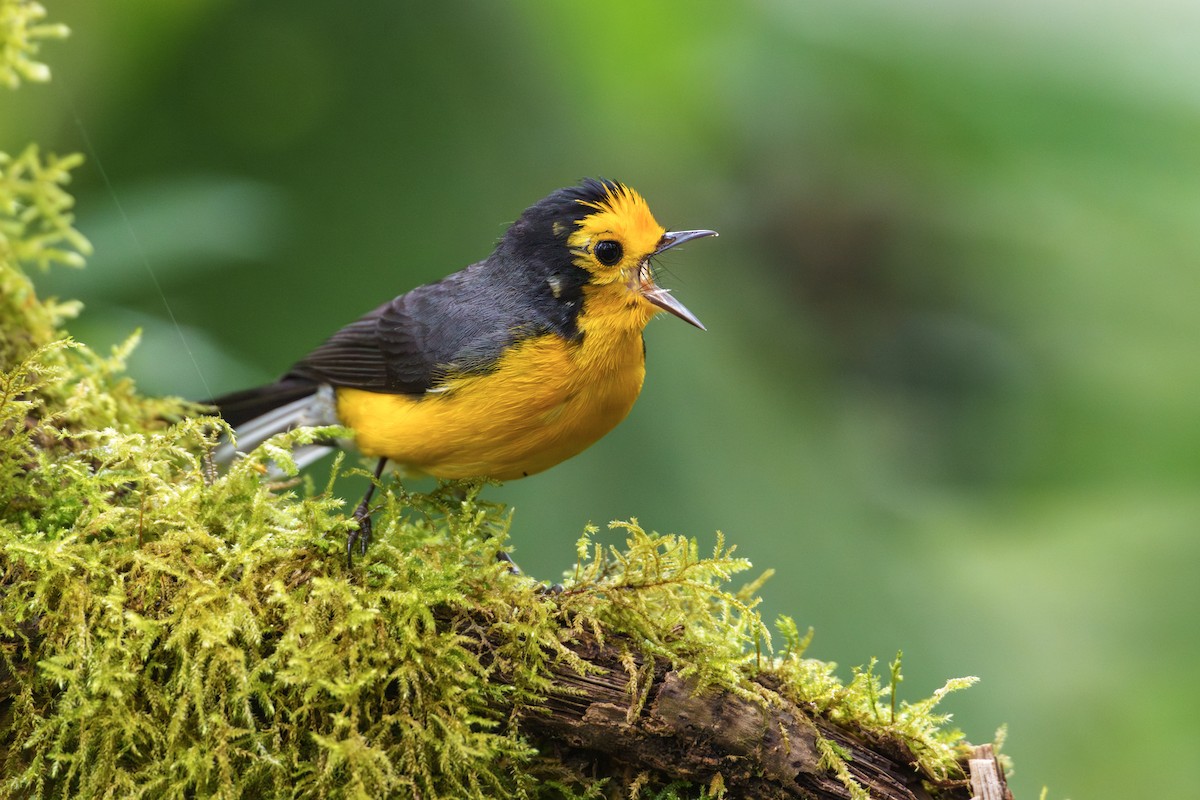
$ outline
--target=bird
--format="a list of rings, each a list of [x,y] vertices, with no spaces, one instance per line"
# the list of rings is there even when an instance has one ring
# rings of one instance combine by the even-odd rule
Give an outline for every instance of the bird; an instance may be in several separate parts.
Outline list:
[[[424,475],[443,480],[489,479],[502,482],[536,474],[576,455],[600,439],[626,417],[642,389],[645,373],[644,329],[651,318],[663,310],[704,331],[701,321],[655,279],[655,258],[684,243],[718,234],[711,230],[668,231],[655,220],[644,197],[624,183],[605,179],[587,179],[553,192],[526,209],[505,231],[488,257],[446,277],[397,296],[340,329],[270,384],[219,396],[209,402],[235,433],[217,457],[226,461],[263,443],[269,436],[303,425],[340,425],[352,432],[353,440],[310,445],[295,454],[298,466],[306,466],[339,444],[378,459],[373,482],[353,514],[358,528],[349,534],[345,552],[351,562],[356,544],[364,554],[371,537],[370,499],[389,461],[405,475]]]

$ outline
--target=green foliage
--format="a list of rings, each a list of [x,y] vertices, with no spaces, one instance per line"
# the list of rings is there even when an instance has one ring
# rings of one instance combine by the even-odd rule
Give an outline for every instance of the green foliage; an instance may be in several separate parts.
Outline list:
[[[901,654],[889,666],[890,681],[885,685],[875,670],[878,661],[873,658],[867,666],[854,668],[852,680],[846,685],[835,675],[836,664],[803,658],[803,649],[786,652],[776,663],[774,672],[782,678],[783,694],[800,705],[814,709],[820,716],[840,724],[849,726],[877,739],[901,742],[913,753],[915,761],[931,780],[938,782],[948,779],[957,772],[964,739],[962,732],[947,726],[951,715],[933,712],[947,694],[972,686],[979,679],[972,677],[951,679],[929,697],[916,702],[897,701],[896,692],[901,679]],[[828,765],[847,783],[852,780],[842,764],[832,742],[824,742],[823,756]],[[795,637],[795,624],[786,618],[779,623],[787,640]]]
[[[46,15],[44,7],[32,0],[0,0],[0,83],[10,88],[16,88],[24,80],[40,82],[48,81],[50,77],[49,67],[33,58],[38,54],[41,40],[65,38],[69,32],[65,25],[57,24],[46,24],[42,22]]]
[[[152,434],[105,431],[96,446],[65,458],[42,457],[29,475],[59,488],[42,503],[8,504],[3,531],[1,634],[11,641],[3,656],[12,677],[5,689],[3,793],[39,796],[273,796],[293,791],[299,796],[359,796],[490,797],[522,787],[508,775],[508,763],[527,761],[531,751],[519,738],[505,733],[495,708],[524,690],[485,680],[501,661],[484,662],[457,631],[503,598],[486,588],[504,576],[483,536],[468,536],[452,554],[443,551],[429,521],[381,525],[380,539],[362,583],[342,573],[340,551],[347,523],[337,512],[341,503],[325,494],[303,498],[277,494],[261,478],[267,451],[239,462],[228,474],[211,481],[202,455],[214,440],[210,422],[195,418]],[[276,443],[281,448],[314,438],[308,430]],[[24,640],[21,630],[37,619],[39,642]],[[521,586],[533,615],[539,616],[531,588]],[[507,624],[526,627],[522,614],[506,614]]]
[[[696,541],[681,536],[649,534],[634,520],[610,522],[609,529],[626,531],[625,548],[605,547],[594,541],[599,529],[590,525],[576,544],[579,561],[566,588],[559,594],[559,605],[576,632],[589,634],[603,642],[607,631],[617,631],[642,643],[643,654],[663,657],[682,667],[683,674],[697,677],[701,686],[713,684],[744,691],[741,685],[745,671],[760,663],[760,643],[769,641],[769,632],[754,609],[760,602],[754,591],[769,574],[733,593],[726,587],[733,575],[751,568],[749,560],[733,557],[734,547],[726,547],[720,532],[710,557],[701,557]]]
[[[62,336],[60,328],[64,320],[75,316],[81,307],[75,302],[38,301],[31,279],[22,267],[30,264],[44,270],[55,264],[83,267],[83,256],[90,253],[90,244],[73,226],[72,208],[74,200],[64,187],[70,180],[70,170],[82,163],[79,155],[41,159],[36,146],[31,145],[16,159],[0,151],[0,319],[6,321],[0,343],[0,369],[8,369],[24,360],[30,353]]]

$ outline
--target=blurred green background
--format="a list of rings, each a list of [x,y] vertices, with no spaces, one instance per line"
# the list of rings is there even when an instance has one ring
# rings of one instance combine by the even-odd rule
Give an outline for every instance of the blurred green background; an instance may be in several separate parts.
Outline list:
[[[547,192],[586,176],[616,177],[640,189],[664,226],[722,232],[669,257],[665,281],[710,328],[705,334],[667,317],[648,328],[649,380],[630,419],[587,453],[544,474],[488,491],[515,508],[515,557],[530,574],[553,579],[571,564],[583,524],[636,516],[649,528],[695,535],[708,546],[720,528],[756,566],[779,571],[764,589],[767,618],[786,612],[817,632],[810,654],[849,667],[905,649],[904,699],[923,697],[950,676],[980,675],[981,685],[946,702],[972,740],[986,741],[1007,722],[1017,798],[1108,798],[1189,796],[1195,788],[1200,538],[1200,48],[1200,5],[1174,0],[1129,5],[1084,3],[821,2],[381,3],[67,0],[48,3],[51,17],[74,28],[72,40],[43,49],[56,81],[0,96],[0,149],[15,152],[32,139],[57,152],[91,151],[76,180],[79,226],[98,248],[86,272],[57,271],[41,282],[47,292],[86,300],[73,333],[98,348],[145,329],[132,369],[146,390],[198,398],[271,379],[333,330],[393,295],[485,256],[508,222]]]

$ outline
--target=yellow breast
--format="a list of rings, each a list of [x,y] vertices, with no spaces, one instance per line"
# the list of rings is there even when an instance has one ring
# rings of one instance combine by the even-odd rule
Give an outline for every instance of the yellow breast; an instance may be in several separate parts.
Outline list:
[[[365,454],[390,459],[410,471],[447,479],[486,477],[504,481],[537,473],[581,452],[616,426],[628,414],[642,387],[645,371],[641,330],[640,324],[595,330],[593,325],[583,325],[584,336],[581,342],[571,342],[552,334],[525,340],[506,351],[488,374],[455,378],[436,391],[417,398],[338,388],[338,413],[343,423],[355,431],[357,447]]]

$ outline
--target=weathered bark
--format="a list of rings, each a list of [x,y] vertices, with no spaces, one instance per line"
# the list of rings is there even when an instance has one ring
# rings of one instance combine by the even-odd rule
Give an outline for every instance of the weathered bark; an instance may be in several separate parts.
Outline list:
[[[773,700],[748,699],[717,688],[700,689],[664,664],[637,665],[633,672],[641,683],[631,692],[631,671],[621,663],[618,649],[583,642],[572,649],[597,670],[583,675],[564,663],[554,669],[555,687],[540,713],[526,713],[519,726],[549,756],[593,775],[610,775],[621,784],[644,772],[665,783],[681,779],[707,786],[717,780],[731,798],[761,798],[765,800],[851,798],[850,790],[823,764],[817,742],[821,737],[835,743],[854,779],[875,798],[885,800],[965,800],[972,797],[974,777],[931,785],[912,765],[917,759],[896,741],[874,741],[811,714],[772,691],[763,693]],[[977,748],[972,761],[962,763],[964,777],[991,767],[993,794],[980,795],[988,800],[1011,800],[1003,781],[1003,773],[989,748]],[[762,679],[763,688],[773,689],[768,678]]]

